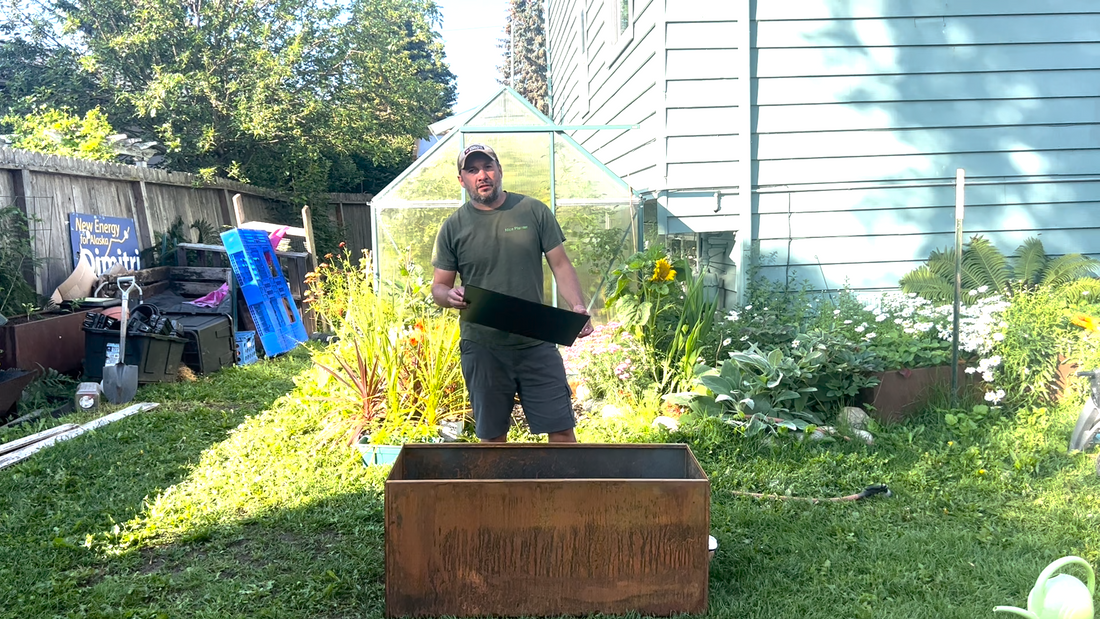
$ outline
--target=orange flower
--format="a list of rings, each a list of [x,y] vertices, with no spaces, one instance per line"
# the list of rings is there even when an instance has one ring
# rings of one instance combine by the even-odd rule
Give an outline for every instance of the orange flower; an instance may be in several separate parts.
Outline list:
[[[1080,313],[1082,314],[1075,314],[1071,319],[1072,323],[1081,327],[1088,331],[1100,332],[1100,322],[1095,318],[1086,314]]]
[[[419,331],[424,332],[426,329],[424,325],[421,321],[416,322],[413,328]]]

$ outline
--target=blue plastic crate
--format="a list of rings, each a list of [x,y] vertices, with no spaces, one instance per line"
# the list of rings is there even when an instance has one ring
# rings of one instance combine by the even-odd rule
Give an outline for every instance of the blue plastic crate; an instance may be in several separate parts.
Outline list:
[[[309,338],[292,296],[289,286],[284,278],[276,255],[265,232],[261,230],[243,229],[232,229],[221,234],[236,278],[256,328],[256,335],[266,355],[273,356],[289,351]]]
[[[235,336],[237,347],[239,365],[247,365],[256,362],[258,359],[256,348],[255,331],[237,331]]]

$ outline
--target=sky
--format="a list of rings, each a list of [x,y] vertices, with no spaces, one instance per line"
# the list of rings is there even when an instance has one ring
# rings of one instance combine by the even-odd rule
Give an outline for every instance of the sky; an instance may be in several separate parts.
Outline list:
[[[457,78],[458,93],[454,111],[459,113],[481,105],[502,86],[497,81],[498,74],[497,67],[501,60],[501,53],[497,46],[499,39],[503,38],[507,12],[509,5],[508,0],[436,0],[443,16],[443,22],[440,30],[445,45],[446,59]]]

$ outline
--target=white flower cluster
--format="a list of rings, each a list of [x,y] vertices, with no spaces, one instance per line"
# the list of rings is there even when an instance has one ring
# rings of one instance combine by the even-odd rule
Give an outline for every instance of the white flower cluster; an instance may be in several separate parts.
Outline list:
[[[1001,358],[997,356],[986,357],[995,347],[997,342],[1003,341],[1007,324],[1002,317],[1011,304],[1002,295],[995,295],[979,299],[970,305],[963,305],[960,309],[959,345],[961,350],[978,355],[980,359],[977,368],[966,368],[968,373],[980,373],[984,381],[992,386],[985,396],[986,400],[995,404],[1000,402],[1006,394],[1003,389],[992,389],[995,376],[994,369],[1001,365]],[[953,305],[938,305],[919,297],[915,293],[887,292],[881,295],[878,306],[870,305],[865,310],[875,313],[877,321],[888,319],[891,315],[895,316],[893,322],[902,327],[905,333],[914,334],[933,330],[940,339],[951,340],[953,331]],[[973,291],[973,296],[987,291],[983,287]]]

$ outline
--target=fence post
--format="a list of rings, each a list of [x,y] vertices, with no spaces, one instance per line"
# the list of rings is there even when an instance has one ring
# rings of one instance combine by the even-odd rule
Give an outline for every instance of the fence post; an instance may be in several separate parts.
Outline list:
[[[148,193],[144,180],[140,180],[131,182],[131,189],[133,197],[134,213],[134,218],[138,229],[138,233],[146,244],[146,247],[153,247],[155,242],[154,236],[150,225],[147,204]]]
[[[16,169],[11,171],[15,201],[15,205],[22,215],[26,224],[25,233],[25,239],[27,246],[32,248],[32,255],[34,245],[30,230],[31,223],[29,197],[31,185],[31,174],[29,170],[23,169]],[[22,276],[29,285],[35,289],[38,294],[45,294],[37,282],[34,266],[34,255],[25,257],[21,265]]]

